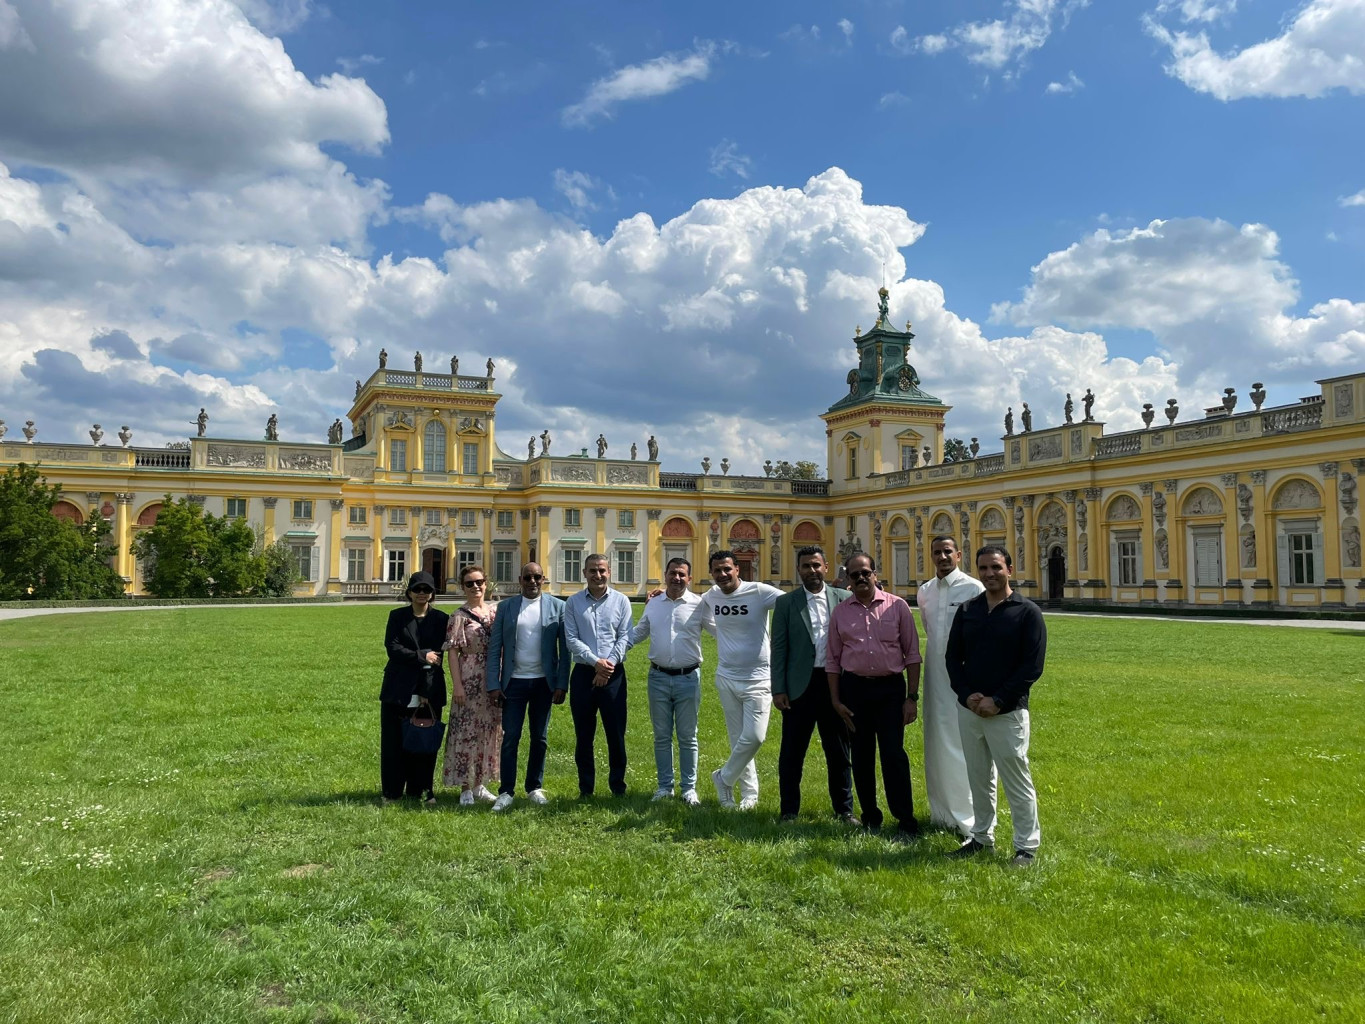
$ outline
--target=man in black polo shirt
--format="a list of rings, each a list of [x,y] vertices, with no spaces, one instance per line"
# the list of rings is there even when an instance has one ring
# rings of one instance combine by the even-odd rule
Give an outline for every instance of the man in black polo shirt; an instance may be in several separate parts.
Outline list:
[[[986,591],[960,607],[950,629],[945,658],[951,685],[959,703],[959,724],[973,804],[974,823],[969,839],[949,856],[968,857],[993,846],[996,811],[995,771],[999,775],[1011,808],[1015,853],[1010,866],[1030,867],[1040,842],[1036,797],[1028,762],[1029,730],[1028,696],[1030,687],[1043,673],[1046,647],[1046,630],[1040,608],[1014,592],[1010,584],[1012,561],[1007,549],[989,544],[976,552],[977,574]]]

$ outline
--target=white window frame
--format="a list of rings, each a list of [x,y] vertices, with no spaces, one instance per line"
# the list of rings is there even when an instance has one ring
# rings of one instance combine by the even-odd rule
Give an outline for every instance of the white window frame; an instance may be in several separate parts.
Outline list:
[[[395,472],[407,472],[407,439],[391,439],[389,443],[389,470]]]
[[[500,529],[514,529],[515,525],[515,512],[508,510],[499,510],[497,513],[497,527]]]
[[[581,529],[582,523],[581,512],[581,508],[565,508],[563,511],[563,525],[565,529]]]
[[[314,502],[310,499],[294,499],[291,503],[291,507],[292,519],[296,521],[312,521],[314,516]]]
[[[234,519],[246,518],[248,505],[248,499],[240,497],[230,497],[225,500],[225,518]]]
[[[406,580],[407,572],[406,564],[407,548],[388,548],[385,553],[386,581],[391,582],[402,582]]]
[[[319,551],[318,546],[310,542],[291,542],[289,546],[294,565],[300,576],[304,581],[312,583],[317,582],[319,566]]]
[[[425,425],[423,433],[423,472],[432,473],[442,473],[446,471],[446,462],[447,442],[445,426],[438,420],[431,420]]]
[[[426,525],[431,526],[437,526],[442,525],[443,519],[443,511],[439,508],[429,508],[424,509],[424,520]]]
[[[352,525],[366,525],[368,520],[368,511],[365,506],[357,505],[350,505],[348,511],[349,523]]]
[[[617,528],[625,530],[635,530],[635,511],[631,509],[618,510],[617,517]]]
[[[479,475],[479,444],[474,442],[464,442],[462,448],[462,472],[466,475]]]
[[[368,556],[368,549],[361,547],[349,547],[346,551],[347,580],[351,582],[358,582],[367,580]]]
[[[1127,587],[1140,585],[1142,580],[1141,567],[1141,542],[1138,534],[1127,533],[1114,536],[1114,575],[1117,585]]]
[[[406,526],[408,522],[408,511],[405,507],[391,506],[389,509],[389,526]]]
[[[561,582],[580,584],[583,582],[582,565],[585,554],[585,547],[581,545],[564,545],[562,549],[562,573]]]
[[[509,584],[514,582],[517,572],[517,568],[515,564],[515,552],[509,549],[499,549],[494,551],[494,582],[500,584]]]
[[[459,515],[459,524],[461,528],[475,528],[477,525],[477,509],[467,508],[469,509],[461,509]]]
[[[616,552],[616,561],[615,582],[622,584],[633,585],[638,583],[636,568],[638,561],[634,548],[626,547],[617,547]]]
[[[1291,587],[1305,587],[1320,586],[1325,583],[1326,573],[1322,520],[1316,517],[1299,519],[1281,520],[1278,524],[1277,546],[1278,550],[1281,585]]]

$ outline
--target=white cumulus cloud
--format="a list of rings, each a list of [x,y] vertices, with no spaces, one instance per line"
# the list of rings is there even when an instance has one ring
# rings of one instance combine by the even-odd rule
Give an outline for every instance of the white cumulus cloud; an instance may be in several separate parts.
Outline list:
[[[1338,89],[1357,95],[1365,92],[1365,0],[1310,0],[1290,19],[1279,36],[1223,54],[1213,47],[1206,32],[1173,31],[1160,22],[1161,9],[1143,19],[1147,32],[1171,51],[1165,71],[1192,89],[1225,101],[1256,97],[1319,97]]]
[[[941,33],[928,34],[913,40],[905,29],[899,25],[892,33],[891,46],[902,52],[921,52],[932,56],[953,48],[960,50],[969,61],[993,71],[1009,74],[1030,54],[1043,46],[1059,24],[1064,25],[1075,10],[1087,6],[1090,0],[1008,0],[1002,18],[961,23]]]

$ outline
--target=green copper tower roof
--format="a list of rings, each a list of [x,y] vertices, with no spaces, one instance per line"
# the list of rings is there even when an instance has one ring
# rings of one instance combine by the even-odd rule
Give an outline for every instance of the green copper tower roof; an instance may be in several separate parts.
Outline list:
[[[863,404],[890,403],[920,406],[944,406],[940,399],[921,390],[918,374],[908,360],[913,335],[908,322],[904,331],[896,330],[889,321],[889,291],[883,286],[879,291],[878,318],[871,330],[864,334],[860,330],[854,338],[858,355],[858,366],[848,372],[848,393],[829,407],[829,412],[845,410]]]

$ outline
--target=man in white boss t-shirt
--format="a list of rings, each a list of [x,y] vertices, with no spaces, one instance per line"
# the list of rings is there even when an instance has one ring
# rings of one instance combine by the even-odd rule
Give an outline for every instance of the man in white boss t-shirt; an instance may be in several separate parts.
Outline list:
[[[709,567],[715,586],[703,596],[705,623],[714,630],[717,639],[718,659],[715,683],[724,712],[732,752],[724,765],[711,774],[721,806],[735,807],[734,788],[738,782],[740,792],[739,809],[755,808],[760,790],[753,760],[766,735],[772,700],[770,677],[769,611],[784,591],[766,584],[741,581],[732,551],[720,550],[710,554]]]

